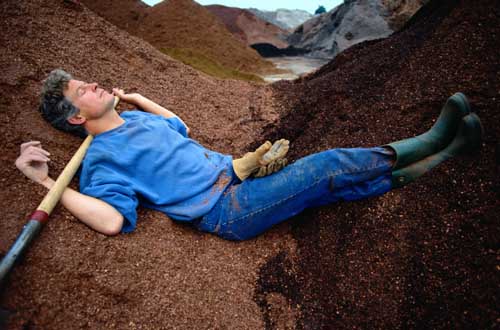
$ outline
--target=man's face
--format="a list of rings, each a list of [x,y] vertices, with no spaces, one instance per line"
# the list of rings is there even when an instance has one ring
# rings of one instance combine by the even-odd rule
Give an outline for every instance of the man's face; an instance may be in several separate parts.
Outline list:
[[[88,120],[91,119],[99,118],[107,112],[113,109],[114,100],[114,96],[103,89],[98,87],[98,83],[87,83],[82,81],[71,79],[68,83],[67,88],[64,92],[65,97],[69,99],[71,103],[80,109],[80,116],[81,116]]]

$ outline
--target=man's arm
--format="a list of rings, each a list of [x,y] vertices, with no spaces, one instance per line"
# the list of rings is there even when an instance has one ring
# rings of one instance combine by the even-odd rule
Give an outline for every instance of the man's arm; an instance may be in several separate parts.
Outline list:
[[[122,100],[135,105],[147,112],[162,116],[168,118],[177,117],[183,124],[186,128],[187,133],[190,134],[190,128],[183,122],[181,118],[174,113],[161,106],[138,93],[125,94],[123,90],[115,88],[113,90],[114,95],[118,96]]]
[[[122,227],[124,219],[122,215],[113,207],[107,203],[93,197],[82,194],[70,188],[66,188],[63,193],[60,200],[64,207],[78,219],[93,229],[107,235],[115,235],[119,233]],[[41,148],[40,142],[36,141],[31,141],[21,145],[21,154],[16,161],[16,167],[30,179],[44,186],[49,189],[54,185],[55,181],[48,176],[48,167],[47,162],[50,161],[48,152]]]

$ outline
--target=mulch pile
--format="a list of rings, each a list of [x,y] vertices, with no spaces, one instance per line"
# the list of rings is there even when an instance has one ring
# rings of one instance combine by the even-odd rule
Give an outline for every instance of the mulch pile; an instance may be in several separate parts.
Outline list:
[[[0,146],[1,190],[0,254],[4,254],[46,191],[22,176],[14,165],[20,143],[35,138],[52,154],[51,176],[58,175],[81,141],[50,128],[35,111],[41,82],[50,70],[61,66],[81,79],[100,82],[107,90],[115,86],[142,93],[180,115],[190,125],[195,139],[217,151],[239,156],[266,138],[286,137],[292,140],[291,159],[333,147],[374,146],[418,134],[432,125],[447,97],[457,91],[465,92],[487,129],[482,149],[477,154],[447,162],[411,185],[378,198],[352,203],[342,203],[308,211],[252,241],[238,243],[228,242],[171,221],[160,213],[141,209],[139,227],[133,234],[108,237],[95,233],[77,221],[63,208],[59,206],[22,263],[15,269],[0,296],[0,317],[8,317],[8,329],[116,329],[205,328],[270,329],[281,328],[485,328],[498,326],[498,223],[500,184],[497,177],[500,165],[499,77],[500,11],[496,1],[431,1],[404,30],[387,39],[360,44],[342,54],[313,75],[294,82],[281,82],[270,87],[235,81],[220,81],[199,73],[167,57],[147,43],[120,30],[85,8],[66,1],[44,0],[24,2],[9,0],[0,2],[0,71]]]
[[[252,298],[259,265],[263,263],[267,255],[276,253],[293,242],[286,227],[245,244],[235,244],[173,222],[161,213],[141,209],[139,227],[133,234],[107,237],[92,231],[75,219],[62,207],[58,207],[22,263],[12,273],[8,285],[0,294],[0,308],[10,313],[9,329],[122,329],[193,328],[199,327],[258,329],[263,324],[259,309]],[[52,69],[61,67],[82,80],[99,83],[109,91],[113,87],[120,87],[129,92],[137,91],[163,105],[183,118],[190,126],[193,138],[216,151],[241,156],[250,142],[262,139],[262,126],[277,119],[270,87],[238,81],[223,81],[211,78],[167,57],[149,44],[117,28],[85,7],[68,1],[53,0],[0,1],[0,72],[0,171],[1,175],[0,208],[3,212],[0,224],[0,256],[6,253],[25,223],[28,216],[38,205],[46,191],[23,176],[14,165],[21,143],[38,139],[51,154],[50,175],[56,177],[80,145],[81,140],[55,130],[43,121],[37,110],[39,93],[42,81]],[[125,104],[119,104],[120,109],[128,108]]]
[[[278,253],[262,267],[255,299],[262,308],[268,328],[279,328],[283,321],[273,304],[278,294],[297,317],[297,328],[314,329],[374,328],[433,329],[467,328],[482,329],[498,327],[498,302],[500,191],[499,171],[500,167],[500,8],[497,1],[447,1],[430,1],[407,25],[404,30],[386,39],[361,44],[346,51],[312,75],[299,81],[276,83],[283,105],[282,119],[277,126],[268,127],[270,139],[284,136],[291,139],[291,157],[296,158],[318,151],[335,147],[375,146],[422,133],[432,125],[447,98],[459,90],[469,97],[473,110],[481,117],[486,132],[482,149],[472,156],[458,158],[441,165],[413,184],[380,197],[361,202],[340,204],[306,212],[294,219],[293,234],[299,245],[294,254]]]

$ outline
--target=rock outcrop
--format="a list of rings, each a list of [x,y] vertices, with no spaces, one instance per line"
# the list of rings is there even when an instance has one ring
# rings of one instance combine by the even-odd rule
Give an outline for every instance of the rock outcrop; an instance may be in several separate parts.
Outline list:
[[[288,43],[286,39],[290,32],[260,18],[248,10],[237,8],[218,5],[211,5],[205,7],[220,20],[225,24],[226,28],[245,44],[249,46],[256,44],[269,44],[279,48],[284,48],[288,47]]]
[[[403,27],[403,26],[422,5],[424,4],[429,0],[382,0],[382,2],[389,12],[390,13],[388,19],[390,27],[394,30],[398,30]]]
[[[364,41],[387,37],[402,26],[421,6],[426,0],[347,0],[340,5],[328,12],[314,17],[300,25],[288,39],[291,45],[299,48],[311,50],[310,56],[326,58],[331,58],[340,52],[356,44]]]
[[[278,9],[275,11],[265,11],[254,8],[248,9],[257,16],[267,21],[284,29],[289,30],[293,30],[298,26],[312,17],[313,15],[306,11],[302,10],[298,10]]]

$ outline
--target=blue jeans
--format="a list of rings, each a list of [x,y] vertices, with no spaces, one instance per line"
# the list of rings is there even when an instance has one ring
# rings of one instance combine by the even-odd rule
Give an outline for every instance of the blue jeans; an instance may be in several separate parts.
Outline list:
[[[310,155],[300,159],[278,172],[266,177],[248,179],[242,182],[234,175],[231,183],[226,189],[222,196],[210,212],[194,223],[198,229],[215,234],[229,240],[243,240],[253,238],[275,225],[297,214],[306,208],[319,206],[339,201],[349,201],[362,199],[383,194],[391,189],[391,169],[393,161],[393,152],[383,147],[368,148],[333,149]]]

